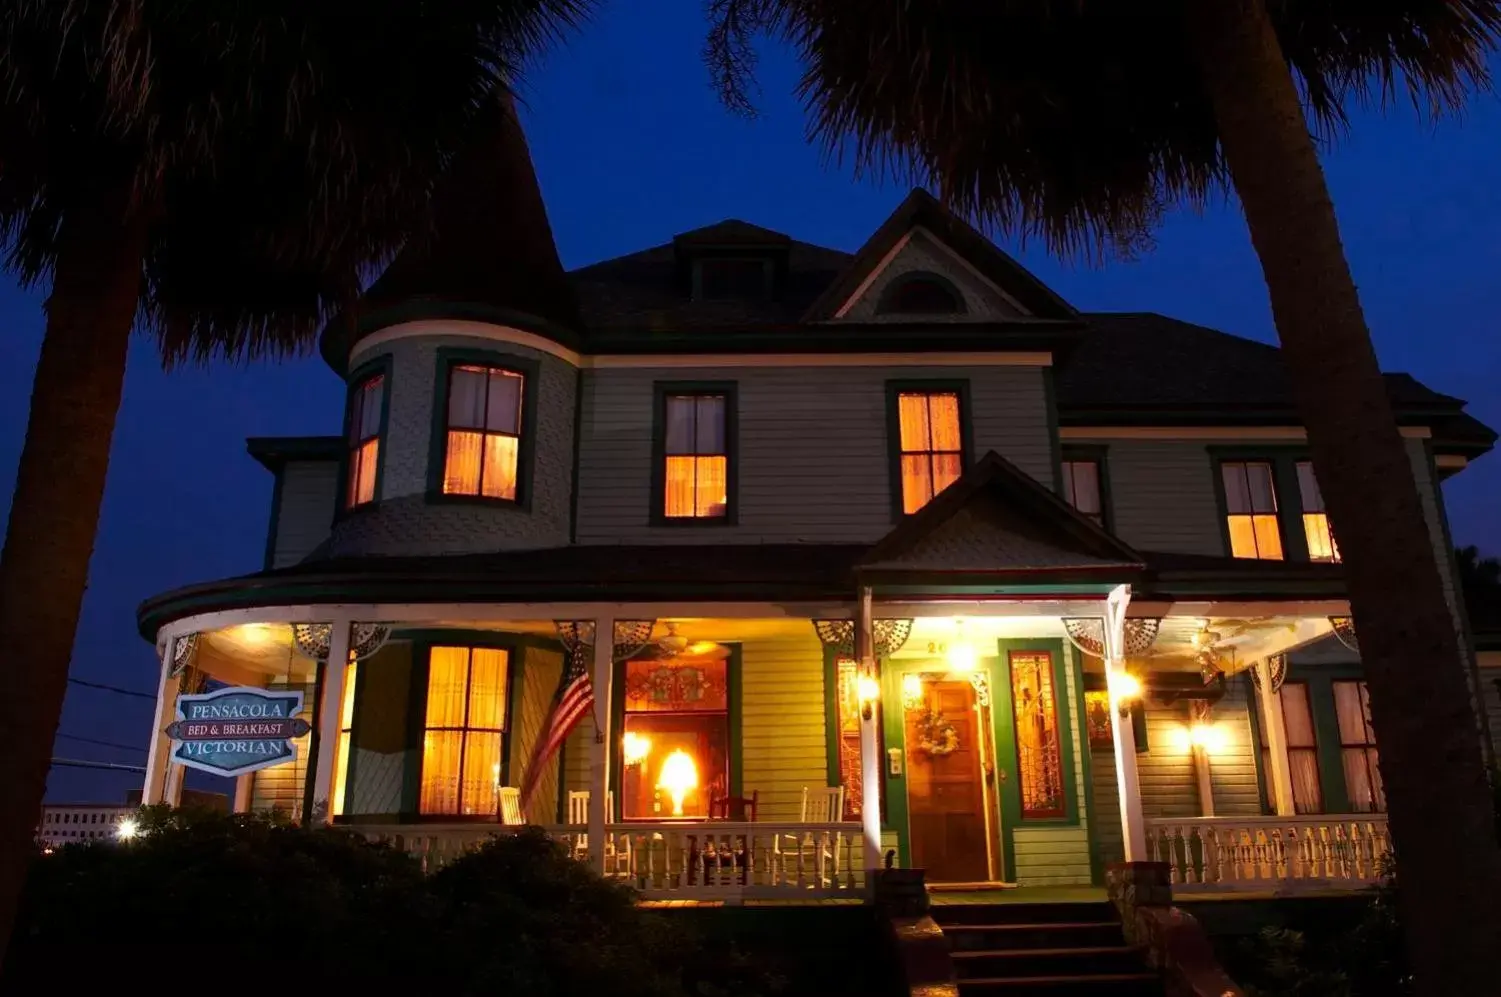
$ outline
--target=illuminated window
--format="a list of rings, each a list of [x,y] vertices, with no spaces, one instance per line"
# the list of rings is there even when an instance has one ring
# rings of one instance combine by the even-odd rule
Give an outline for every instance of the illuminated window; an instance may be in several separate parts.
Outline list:
[[[442,486],[443,494],[481,497],[514,501],[517,497],[519,457],[522,427],[523,375],[505,368],[458,364],[449,369],[445,457]]]
[[[1383,784],[1379,768],[1375,734],[1370,721],[1368,689],[1364,681],[1333,681],[1332,686],[1340,736],[1342,763],[1347,800],[1353,812],[1385,812],[1386,806]]]
[[[419,810],[424,814],[493,816],[497,813],[507,701],[508,651],[497,649],[457,647],[434,647],[430,651]]]
[[[334,781],[331,804],[333,815],[338,816],[346,812],[347,802],[345,798],[354,711],[357,662],[352,659],[346,667],[341,707],[340,726],[336,747],[333,774]]]
[[[860,818],[863,792],[863,770],[861,760],[861,707],[858,691],[859,669],[853,658],[841,657],[836,661],[837,747],[840,783],[846,788],[843,819],[855,820]]]
[[[899,461],[902,509],[905,514],[916,512],[961,475],[964,465],[960,394],[956,391],[900,392],[897,396],[897,414],[899,426]]]
[[[1104,526],[1103,506],[1100,481],[1100,463],[1096,460],[1075,459],[1062,461],[1064,499],[1080,514],[1094,521],[1097,525]]]
[[[1022,818],[1065,817],[1064,783],[1061,756],[1061,740],[1054,683],[1053,658],[1049,652],[1012,652],[1009,657]]]
[[[1278,524],[1277,507],[1272,463],[1259,461],[1234,461],[1221,464],[1232,557],[1240,558],[1280,560],[1284,557]]]
[[[1309,558],[1313,561],[1338,562],[1340,558],[1338,547],[1333,537],[1321,494],[1311,462],[1299,461],[1296,466],[1302,509],[1302,518]]]
[[[663,495],[662,514],[669,520],[725,520],[729,513],[729,420],[730,398],[726,392],[698,393],[667,392],[663,400]]]
[[[711,800],[730,795],[728,662],[684,655],[668,660],[626,662],[625,672],[622,744],[630,744],[630,752],[623,752],[620,782],[623,820],[680,819],[707,819]]]
[[[376,374],[360,382],[353,390],[350,397],[347,443],[348,450],[346,495],[345,502],[346,508],[352,508],[372,502],[375,498],[377,471],[380,453],[380,439],[385,381],[384,375]]]
[[[1323,812],[1323,797],[1318,762],[1317,741],[1308,686],[1300,682],[1284,682],[1278,694],[1281,702],[1288,749],[1288,760],[1296,814],[1312,814]],[[1265,804],[1268,810],[1275,810],[1271,796],[1271,762],[1264,713],[1259,727],[1264,779],[1268,795]]]

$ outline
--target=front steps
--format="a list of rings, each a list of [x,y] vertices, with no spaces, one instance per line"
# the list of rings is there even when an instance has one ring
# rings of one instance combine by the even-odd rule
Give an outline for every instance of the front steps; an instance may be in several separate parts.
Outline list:
[[[1002,997],[1037,994],[1052,997],[1163,997],[1160,976],[1145,963],[1141,949],[1127,944],[1114,908],[1107,902],[1062,903],[936,904],[929,911],[948,939],[961,997]]]

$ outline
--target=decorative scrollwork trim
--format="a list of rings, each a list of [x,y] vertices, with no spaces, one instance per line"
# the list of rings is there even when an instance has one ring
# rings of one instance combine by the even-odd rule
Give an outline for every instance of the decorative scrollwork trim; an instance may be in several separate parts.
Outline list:
[[[1354,652],[1359,653],[1358,639],[1352,617],[1348,616],[1330,616],[1328,619],[1334,634],[1345,647]]]

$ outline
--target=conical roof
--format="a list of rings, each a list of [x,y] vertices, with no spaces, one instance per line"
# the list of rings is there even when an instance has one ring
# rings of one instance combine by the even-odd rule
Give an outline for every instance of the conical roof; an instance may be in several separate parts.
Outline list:
[[[561,264],[532,160],[512,99],[508,95],[495,100],[476,132],[478,138],[455,159],[434,193],[431,225],[425,235],[410,242],[363,295],[357,315],[332,322],[324,337],[324,355],[338,368],[352,343],[382,326],[381,313],[397,312],[399,322],[427,318],[467,318],[502,322],[574,342],[580,328],[577,303]]]

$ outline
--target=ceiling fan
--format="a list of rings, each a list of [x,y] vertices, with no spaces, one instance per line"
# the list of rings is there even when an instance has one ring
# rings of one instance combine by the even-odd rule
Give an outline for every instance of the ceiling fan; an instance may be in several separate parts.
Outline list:
[[[665,660],[680,657],[705,658],[720,660],[730,657],[730,648],[714,641],[703,640],[691,641],[677,632],[678,625],[674,622],[666,622],[666,633],[646,644],[636,657],[642,660]]]

